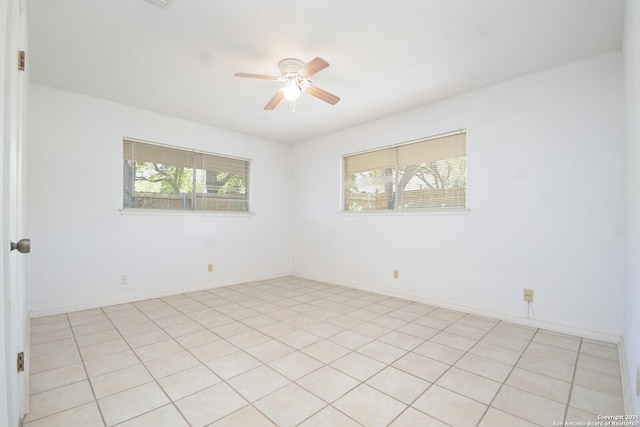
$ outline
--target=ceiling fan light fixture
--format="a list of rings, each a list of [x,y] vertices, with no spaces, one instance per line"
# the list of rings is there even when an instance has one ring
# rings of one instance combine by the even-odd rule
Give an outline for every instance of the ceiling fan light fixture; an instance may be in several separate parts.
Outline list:
[[[301,90],[297,83],[295,79],[288,79],[287,84],[283,89],[284,98],[289,101],[293,101],[297,100],[300,96]]]

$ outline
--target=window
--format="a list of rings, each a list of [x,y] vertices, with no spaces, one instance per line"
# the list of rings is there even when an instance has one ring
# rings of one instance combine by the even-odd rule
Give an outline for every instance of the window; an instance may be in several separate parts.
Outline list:
[[[419,141],[343,157],[343,194],[345,211],[386,211],[393,210],[466,208],[466,132],[463,130],[451,133],[423,139]]]
[[[129,140],[124,140],[124,170],[123,205],[125,209],[191,210],[206,211],[248,211],[248,191],[249,161]]]

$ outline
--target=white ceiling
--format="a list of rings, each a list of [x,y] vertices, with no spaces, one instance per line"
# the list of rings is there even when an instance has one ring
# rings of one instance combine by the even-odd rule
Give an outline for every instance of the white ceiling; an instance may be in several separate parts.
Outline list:
[[[32,81],[217,127],[287,143],[303,141],[441,99],[537,71],[621,48],[624,0],[265,0],[171,0],[167,8],[160,8],[145,0],[28,0],[29,23],[28,64]],[[262,109],[281,84],[274,82],[233,77],[234,72],[278,74],[277,62],[291,56],[306,62],[319,55],[332,65],[313,76],[313,84],[342,98],[334,107],[304,93],[291,112],[284,100],[273,112]]]

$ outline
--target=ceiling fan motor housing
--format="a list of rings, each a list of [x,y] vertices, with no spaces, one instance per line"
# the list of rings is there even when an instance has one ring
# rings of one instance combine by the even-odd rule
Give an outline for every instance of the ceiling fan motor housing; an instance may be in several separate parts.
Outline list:
[[[283,76],[284,74],[291,73],[298,73],[304,64],[300,60],[292,58],[287,58],[282,60],[277,64]]]

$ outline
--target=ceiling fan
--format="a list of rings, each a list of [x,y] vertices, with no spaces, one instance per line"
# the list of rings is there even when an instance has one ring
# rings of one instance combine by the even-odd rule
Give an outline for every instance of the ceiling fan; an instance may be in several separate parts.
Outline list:
[[[334,105],[340,101],[340,98],[317,87],[311,85],[311,81],[310,76],[328,67],[329,63],[318,57],[317,57],[305,64],[300,60],[292,58],[288,58],[281,60],[278,64],[281,75],[275,76],[247,73],[235,73],[234,76],[239,77],[251,78],[285,82],[286,86],[280,89],[270,100],[263,109],[267,110],[273,110],[283,98],[292,101],[297,100],[303,91],[330,104]]]

